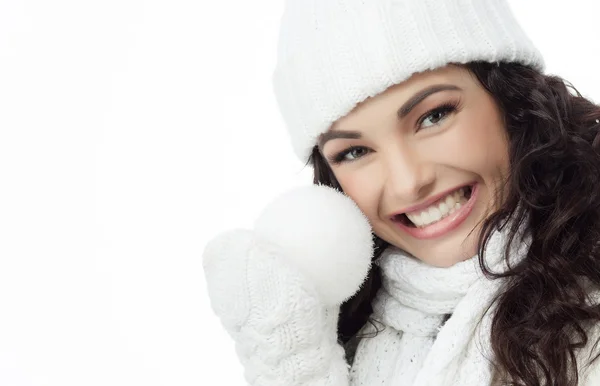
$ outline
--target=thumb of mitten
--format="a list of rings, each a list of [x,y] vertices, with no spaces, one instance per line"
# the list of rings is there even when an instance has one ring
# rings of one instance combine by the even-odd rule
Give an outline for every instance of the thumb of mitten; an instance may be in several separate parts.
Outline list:
[[[246,322],[250,312],[249,298],[247,294],[248,282],[246,273],[247,269],[249,252],[253,244],[253,231],[238,229],[223,233],[214,238],[206,245],[203,255],[203,267],[212,309],[220,318],[225,328],[235,331]]]

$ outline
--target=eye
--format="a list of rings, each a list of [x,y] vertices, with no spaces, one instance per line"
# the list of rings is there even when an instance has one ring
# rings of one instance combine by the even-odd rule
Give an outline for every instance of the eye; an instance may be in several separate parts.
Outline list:
[[[418,122],[418,126],[424,128],[428,128],[437,125],[449,115],[457,110],[457,104],[453,103],[446,103],[431,110],[424,115]],[[431,123],[428,125],[424,124],[427,122]]]
[[[370,151],[366,147],[360,146],[352,146],[334,155],[329,161],[333,164],[338,164],[346,162],[354,161],[358,159],[368,153]]]

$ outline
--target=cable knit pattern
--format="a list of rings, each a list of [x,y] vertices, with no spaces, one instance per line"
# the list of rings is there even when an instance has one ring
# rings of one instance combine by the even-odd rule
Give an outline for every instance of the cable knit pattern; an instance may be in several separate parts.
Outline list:
[[[520,62],[542,70],[544,66],[543,58],[518,23],[505,0],[286,0],[279,36],[277,64],[273,76],[273,86],[277,102],[290,134],[295,152],[302,161],[306,161],[320,134],[326,131],[333,122],[347,114],[359,103],[409,78],[412,74],[441,67],[449,63],[464,63],[475,60]]]
[[[235,341],[237,354],[245,370],[245,377],[249,384],[255,386],[348,386],[348,366],[345,361],[343,348],[337,343],[337,326],[339,307],[324,307],[313,285],[281,258],[279,249],[256,239],[251,231],[238,230],[224,233],[210,242],[205,249],[203,263],[212,307],[226,329]]]

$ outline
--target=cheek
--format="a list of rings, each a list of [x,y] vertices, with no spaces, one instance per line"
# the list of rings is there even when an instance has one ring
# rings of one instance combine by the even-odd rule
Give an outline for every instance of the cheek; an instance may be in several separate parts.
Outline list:
[[[508,140],[505,128],[500,115],[493,102],[489,101],[483,104],[471,116],[470,129],[468,135],[473,138],[474,146],[478,151],[479,157],[486,166],[492,166],[496,169],[500,168],[504,164],[508,164]]]
[[[473,139],[473,157],[479,170],[483,173],[495,175],[507,169],[509,164],[508,153],[508,142],[506,137],[504,128],[499,124],[488,123],[479,126],[480,130],[472,130],[471,135]]]
[[[378,181],[377,173],[364,167],[364,170],[347,171],[335,173],[337,179],[345,194],[351,198],[372,223],[377,219],[380,195],[378,188],[380,185]]]
[[[489,196],[490,204],[496,208],[502,200],[502,196],[507,192],[499,190],[504,186],[503,181],[507,177],[509,169],[509,146],[505,128],[499,120],[488,118],[494,115],[490,112],[488,117],[481,116],[461,123],[460,129],[456,131],[456,135],[454,139],[454,150],[452,150],[453,163],[456,167],[467,171],[478,176],[484,183]]]
[[[490,174],[498,174],[498,170],[503,170],[508,167],[508,144],[503,125],[496,119],[477,115],[473,115],[456,123],[457,127],[453,127],[443,139],[443,143],[438,150],[448,160],[452,160],[452,164],[465,170],[469,170],[485,177],[490,177]]]

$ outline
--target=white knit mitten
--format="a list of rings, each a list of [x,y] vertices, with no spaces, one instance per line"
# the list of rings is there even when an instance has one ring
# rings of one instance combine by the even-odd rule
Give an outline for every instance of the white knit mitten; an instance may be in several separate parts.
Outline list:
[[[245,378],[253,386],[284,386],[309,385],[348,386],[348,366],[344,358],[344,350],[337,342],[337,326],[340,304],[358,290],[368,271],[372,254],[370,229],[367,221],[351,200],[330,188],[313,186],[292,191],[282,196],[267,208],[256,223],[254,231],[244,230],[229,231],[212,240],[205,249],[203,264],[212,307],[235,342],[238,356],[245,369]]]

